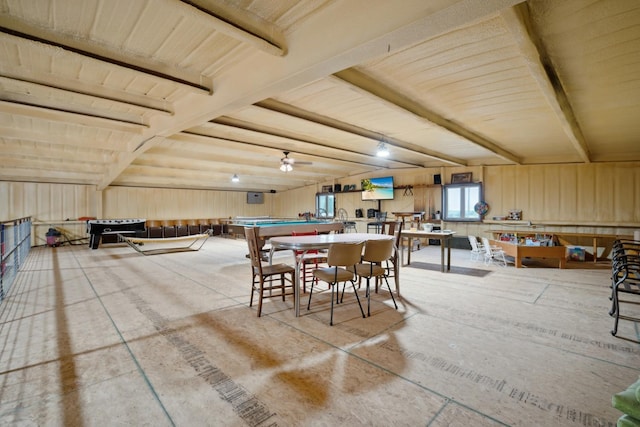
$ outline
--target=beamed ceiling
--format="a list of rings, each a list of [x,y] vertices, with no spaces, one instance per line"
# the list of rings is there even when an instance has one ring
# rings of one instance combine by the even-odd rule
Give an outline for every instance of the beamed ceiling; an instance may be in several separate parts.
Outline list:
[[[114,186],[281,191],[355,175],[446,166],[516,165],[640,160],[640,3],[636,0],[415,0],[0,0],[0,180],[46,182],[95,185],[98,190]],[[289,173],[278,170],[285,150],[296,162]],[[385,141],[391,153],[385,160],[375,156],[379,141]],[[231,183],[233,173],[240,177],[240,183]]]

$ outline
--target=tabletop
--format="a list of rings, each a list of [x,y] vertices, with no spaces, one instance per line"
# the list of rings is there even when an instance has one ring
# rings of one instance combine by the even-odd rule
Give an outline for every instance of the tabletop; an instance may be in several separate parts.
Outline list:
[[[304,250],[313,249],[322,249],[327,248],[333,243],[349,243],[366,241],[371,240],[380,240],[393,239],[393,236],[384,234],[364,233],[338,233],[336,234],[325,234],[298,236],[285,236],[271,237],[270,242],[272,247],[278,249]]]
[[[404,237],[420,237],[437,238],[450,237],[457,233],[456,232],[449,230],[436,231],[414,230],[405,230],[403,229],[400,234]]]

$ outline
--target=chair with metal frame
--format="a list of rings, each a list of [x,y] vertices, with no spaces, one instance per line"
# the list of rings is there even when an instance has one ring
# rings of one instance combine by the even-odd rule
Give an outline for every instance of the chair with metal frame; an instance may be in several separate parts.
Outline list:
[[[399,285],[399,267],[401,260],[400,255],[401,243],[401,233],[404,225],[402,221],[399,220],[391,222],[387,222],[386,234],[394,236],[394,247],[392,257],[385,261],[386,276],[389,278],[393,277],[396,287],[396,293],[398,293]]]
[[[317,282],[317,278],[313,277],[313,270],[307,268],[307,266],[313,265],[316,269],[319,268],[319,264],[325,263],[327,259],[326,253],[321,253],[317,250],[301,251],[295,250],[294,255],[297,262],[301,263],[301,277],[303,293],[306,293],[306,284],[308,278]],[[314,230],[313,232],[299,232],[293,231],[292,236],[318,235],[318,231]]]
[[[346,233],[353,231],[353,232],[357,232],[356,223],[355,221],[349,221],[348,218],[347,212],[344,208],[340,208],[339,210],[338,208],[338,220],[343,223],[344,227],[343,232]]]
[[[356,264],[360,262],[364,242],[356,243],[334,243],[329,246],[327,257],[327,261],[328,267],[315,269],[313,271],[314,277],[329,284],[331,289],[331,304],[330,325],[333,325],[334,297],[335,296],[336,303],[341,303],[344,296],[344,290],[343,288],[342,298],[338,301],[339,292],[334,289],[342,281],[346,289],[346,282],[351,282],[362,315],[363,319],[365,316],[355,285],[355,276],[354,272]],[[313,281],[310,289],[307,310],[309,310],[315,281]],[[348,268],[353,269],[350,272]]]
[[[376,282],[375,290],[377,293],[378,287],[378,280],[383,279],[389,290],[393,302],[396,309],[398,308],[388,281],[387,269],[382,266],[382,263],[388,260],[393,256],[394,248],[394,240],[390,239],[384,240],[370,240],[366,242],[361,262],[356,265],[354,271],[358,277],[366,279],[367,315],[370,316],[370,298],[371,294],[370,283],[371,278],[375,278]]]
[[[258,292],[258,303],[257,316],[261,317],[263,298],[281,297],[285,301],[285,295],[294,295],[295,277],[295,268],[284,263],[269,265],[263,265],[262,259],[262,255],[259,248],[256,227],[245,227],[244,231],[248,246],[252,272],[252,282],[251,297],[249,307],[252,307],[253,301],[254,293]],[[274,290],[280,291],[274,294]],[[286,282],[289,282],[288,286]]]
[[[367,233],[372,232],[369,230],[373,229],[375,234],[376,233],[383,233],[383,226],[386,221],[387,213],[388,212],[376,212],[375,216],[376,220],[372,222],[368,222],[367,225]]]

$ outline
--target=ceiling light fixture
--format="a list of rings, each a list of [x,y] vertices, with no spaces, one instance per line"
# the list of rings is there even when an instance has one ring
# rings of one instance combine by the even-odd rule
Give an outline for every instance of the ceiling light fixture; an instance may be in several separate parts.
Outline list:
[[[280,166],[280,170],[283,172],[291,172],[293,169],[291,165],[292,164],[286,163],[282,163]]]
[[[232,182],[236,183],[240,181],[238,175],[236,174],[234,174],[231,180]]]
[[[388,157],[390,153],[389,152],[388,148],[387,148],[385,143],[381,141],[378,145],[376,155],[379,157]]]

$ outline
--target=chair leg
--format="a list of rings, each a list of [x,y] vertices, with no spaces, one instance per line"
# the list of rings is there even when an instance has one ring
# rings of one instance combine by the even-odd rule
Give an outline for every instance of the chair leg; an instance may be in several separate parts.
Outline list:
[[[264,286],[264,281],[262,277],[260,280],[259,288],[258,305],[257,317],[261,317],[261,312],[263,300]]]
[[[333,319],[334,301],[334,285],[338,285],[336,284],[331,284],[331,302],[330,321],[330,326],[333,326]]]
[[[385,282],[388,288],[394,304],[396,311],[398,308],[398,307],[394,297],[386,276],[383,276]]]
[[[309,294],[307,310],[310,310],[310,304],[313,291],[313,287],[314,287],[315,280],[311,282],[311,286]]]
[[[356,289],[354,281],[351,281],[353,289],[354,289],[354,293],[356,297],[359,307],[361,311],[362,317],[365,318],[365,315]],[[346,281],[345,283],[345,288],[346,286]]]

